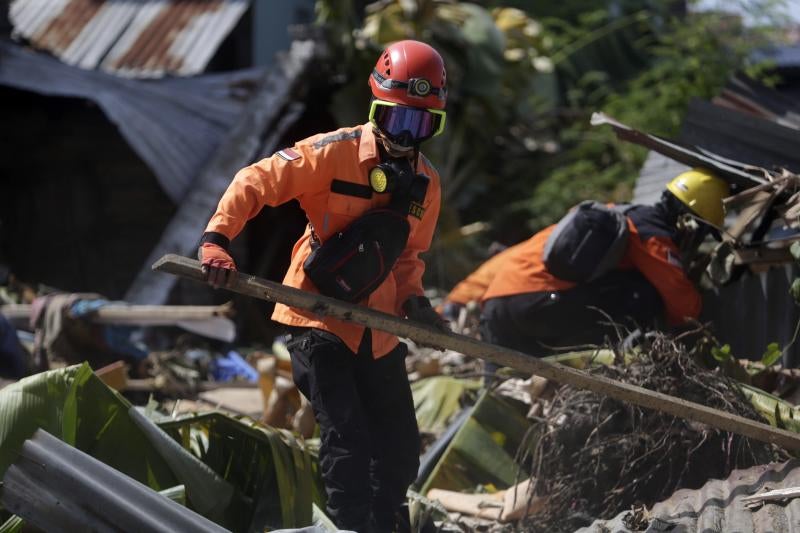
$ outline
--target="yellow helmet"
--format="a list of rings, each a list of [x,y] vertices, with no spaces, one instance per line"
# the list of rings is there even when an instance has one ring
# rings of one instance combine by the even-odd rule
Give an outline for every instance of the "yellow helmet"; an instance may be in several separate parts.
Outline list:
[[[731,194],[728,183],[703,168],[695,168],[678,175],[668,183],[667,189],[696,215],[717,227],[722,227],[724,220],[724,208],[722,200]]]

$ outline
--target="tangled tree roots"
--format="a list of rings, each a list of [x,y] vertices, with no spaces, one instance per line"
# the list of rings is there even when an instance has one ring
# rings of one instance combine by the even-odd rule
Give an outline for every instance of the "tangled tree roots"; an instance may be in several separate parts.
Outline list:
[[[678,488],[697,488],[712,478],[724,478],[733,470],[784,458],[776,447],[658,412],[646,410],[586,391],[564,386],[558,391],[545,421],[532,427],[531,442],[536,443],[522,459],[531,461],[532,476],[536,481],[536,493],[549,499],[545,510],[531,519],[524,530],[539,531],[573,531],[597,518],[610,518],[636,504],[651,505],[670,496]],[[761,419],[731,380],[697,365],[681,346],[665,336],[659,336],[648,346],[639,361],[628,366],[601,368],[595,371],[608,377],[754,419]]]

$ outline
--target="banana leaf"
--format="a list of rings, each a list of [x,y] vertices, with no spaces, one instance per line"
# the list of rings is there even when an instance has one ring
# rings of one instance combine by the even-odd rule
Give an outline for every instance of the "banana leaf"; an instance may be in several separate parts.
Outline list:
[[[24,520],[16,515],[11,515],[0,527],[0,533],[19,533],[23,531],[24,525]]]
[[[0,476],[4,475],[8,467],[16,457],[24,441],[33,435],[36,428],[42,428],[69,444],[85,452],[156,490],[162,490],[180,484],[164,458],[155,450],[146,437],[129,416],[130,404],[96,377],[88,365],[83,364],[36,374],[0,390]]]
[[[479,485],[491,483],[498,488],[508,488],[528,474],[520,471],[514,457],[531,423],[525,416],[528,407],[520,402],[485,391],[475,405],[469,418],[456,434],[439,462],[421,488],[420,493],[424,495],[432,488],[469,492]]]
[[[186,497],[185,486],[181,485],[176,486],[160,491],[161,494],[165,496],[171,500],[184,506],[186,506]]]
[[[582,370],[593,365],[613,365],[615,361],[615,355],[613,351],[609,349],[592,349],[570,352],[546,357],[542,358],[552,362],[556,362],[573,368]],[[625,357],[627,363],[632,356],[626,352]]]
[[[324,508],[324,494],[316,460],[305,445],[289,432],[261,425],[244,417],[236,418],[220,413],[213,412],[186,416],[159,423],[159,427],[235,488],[232,500],[226,511],[223,525],[234,531],[261,531],[266,527],[270,529],[304,527],[312,524],[312,503]]]
[[[478,380],[459,379],[447,376],[434,376],[414,382],[411,387],[418,424],[421,431],[438,434],[445,430],[454,416],[461,410],[461,399],[467,394],[467,403],[474,403],[477,396],[477,391],[481,385]]]
[[[0,390],[0,477],[4,474],[19,452],[24,441],[40,428],[157,491],[166,490],[181,484],[185,486],[186,498],[190,508],[215,521],[222,520],[233,490],[231,486],[180,446],[174,446],[173,440],[138,412],[128,401],[97,378],[88,364],[83,364],[36,374]]]
[[[758,412],[773,426],[791,431],[800,433],[800,408],[762,390],[752,386],[744,384],[740,384],[741,390]]]

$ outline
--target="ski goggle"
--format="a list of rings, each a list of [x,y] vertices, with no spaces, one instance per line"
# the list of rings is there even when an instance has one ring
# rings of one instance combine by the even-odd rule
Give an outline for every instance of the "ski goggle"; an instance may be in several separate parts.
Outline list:
[[[371,101],[369,116],[370,122],[374,125],[391,140],[403,144],[415,143],[438,135],[443,132],[446,120],[446,112],[442,110],[410,107],[377,99]]]

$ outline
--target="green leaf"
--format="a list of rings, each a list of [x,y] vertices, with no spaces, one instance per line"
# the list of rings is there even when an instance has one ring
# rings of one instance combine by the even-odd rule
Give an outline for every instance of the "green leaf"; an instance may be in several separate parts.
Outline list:
[[[207,517],[217,520],[221,519],[231,500],[235,488],[196,457],[183,448],[181,444],[173,439],[133,406],[126,412],[144,435],[148,442],[161,456],[175,475],[186,487],[185,492],[194,510]]]
[[[25,440],[32,436],[36,429],[42,428],[61,439],[66,425],[70,430],[75,422],[75,412],[68,412],[65,422],[65,405],[70,399],[74,399],[76,379],[92,371],[86,366],[72,366],[66,368],[27,377],[0,390],[0,478],[4,475],[8,467],[16,458]]]
[[[213,412],[194,415],[189,415],[159,423],[159,427],[172,437],[176,444],[186,442],[185,435],[191,432],[192,438],[188,439],[191,452],[209,468],[234,488],[232,499],[225,511],[222,525],[234,531],[247,531],[278,528],[303,527],[312,524],[312,502],[324,507],[322,483],[315,458],[304,444],[296,440],[290,432],[264,426],[246,418],[240,419]]]
[[[613,365],[615,358],[614,350],[606,349],[592,349],[588,350],[569,352],[546,357],[543,359],[553,362],[559,363],[577,369],[584,369],[590,366],[603,365]]]
[[[711,347],[711,354],[717,361],[721,362],[725,362],[731,358],[731,349],[730,345],[726,344],[720,347]]]
[[[411,385],[417,419],[420,430],[437,434],[447,428],[450,420],[461,410],[461,400],[465,394],[473,396],[468,403],[474,403],[476,396],[475,392],[481,387],[480,382],[476,380],[457,379],[449,376],[437,376],[419,380]]]
[[[0,533],[22,533],[24,525],[24,520],[20,517],[16,515],[11,515],[0,527]]]
[[[773,365],[774,363],[780,359],[782,355],[782,351],[777,343],[773,342],[768,344],[767,349],[763,355],[762,354],[761,363],[768,367]]]
[[[112,467],[157,491],[164,490],[180,484],[185,485],[190,507],[213,520],[219,520],[224,512],[228,512],[232,487],[131,406],[129,402],[102,382],[87,364],[83,364],[36,374],[0,390],[0,477],[17,457],[22,445],[39,427]]]
[[[743,384],[739,384],[740,388],[756,410],[773,426],[782,427],[790,431],[800,433],[800,414],[797,407],[754,386]]]
[[[776,403],[773,415],[774,416],[775,424],[776,427],[782,429],[786,429],[785,425],[782,421],[780,408],[778,403]]]
[[[795,241],[790,247],[790,252],[792,256],[796,261],[800,262],[800,241]]]
[[[425,494],[432,488],[461,491],[469,491],[477,485],[491,483],[503,489],[515,484],[519,466],[513,458],[531,424],[525,417],[527,406],[519,402],[485,391],[473,408],[470,417],[458,431],[419,492]]]
[[[795,302],[800,303],[800,278],[795,278],[793,281],[789,291]]]
[[[186,493],[184,485],[179,485],[160,491],[160,495],[161,494],[181,505],[186,507]]]

